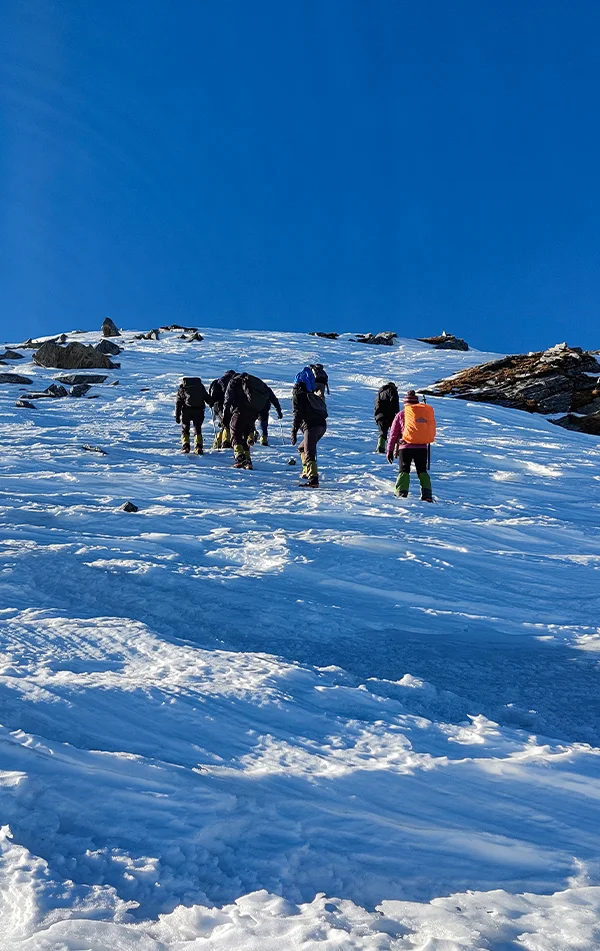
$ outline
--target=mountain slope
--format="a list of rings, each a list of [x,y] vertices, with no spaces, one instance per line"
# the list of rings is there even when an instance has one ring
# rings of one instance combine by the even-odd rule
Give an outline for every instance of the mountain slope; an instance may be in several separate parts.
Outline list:
[[[433,450],[434,506],[393,498],[394,469],[374,453],[373,397],[379,384],[394,378],[402,389],[424,385],[492,355],[435,351],[412,340],[387,348],[285,334],[207,331],[197,350],[168,333],[156,341],[127,342],[116,387],[97,387],[98,399],[44,401],[36,411],[14,409],[15,387],[2,386],[1,654],[0,693],[3,918],[10,948],[73,948],[459,948],[597,948],[599,830],[598,583],[599,443],[534,417],[480,404],[435,400],[440,435]],[[299,367],[316,356],[327,365],[331,386],[329,431],[318,449],[323,489],[301,493],[277,424],[272,424],[271,447],[254,449],[255,472],[233,471],[228,452],[180,456],[172,400],[182,372],[212,379],[233,365],[263,375],[282,400],[289,434],[291,380]],[[54,374],[28,364],[22,369],[43,389]],[[131,516],[118,509],[129,498],[141,509]],[[82,451],[83,443],[104,447],[107,456]]]

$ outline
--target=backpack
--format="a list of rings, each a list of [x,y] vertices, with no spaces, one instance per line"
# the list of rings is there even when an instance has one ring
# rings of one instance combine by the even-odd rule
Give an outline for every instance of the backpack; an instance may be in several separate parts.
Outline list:
[[[436,425],[433,407],[427,404],[421,403],[416,404],[405,404],[403,408],[404,410],[404,426],[402,438],[405,443],[412,444],[428,444],[434,441],[436,433]]]
[[[249,374],[242,374],[242,384],[245,395],[253,411],[258,415],[263,411],[270,400],[270,391],[268,386],[261,379]]]
[[[311,409],[315,417],[320,417],[324,420],[328,417],[328,413],[325,401],[322,397],[313,392],[307,392],[307,398]]]
[[[325,387],[328,387],[328,375],[322,364],[311,365],[310,369],[312,369],[315,379],[317,389],[324,391]]]
[[[204,389],[201,378],[186,377],[182,385],[184,393],[185,402],[188,407],[201,409],[205,407]]]
[[[314,391],[316,387],[316,382],[314,373],[311,366],[306,366],[295,376],[295,383],[303,383],[309,393]]]

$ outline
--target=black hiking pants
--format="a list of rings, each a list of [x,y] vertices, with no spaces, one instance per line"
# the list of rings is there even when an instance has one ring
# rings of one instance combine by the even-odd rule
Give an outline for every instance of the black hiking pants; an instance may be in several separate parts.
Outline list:
[[[316,462],[317,450],[317,446],[318,442],[322,437],[326,431],[326,424],[319,425],[303,428],[304,439],[302,443],[299,447],[299,451],[302,456],[304,464],[310,461]]]
[[[400,448],[399,453],[400,473],[409,473],[410,471],[412,462],[414,462],[417,475],[427,471],[427,448],[416,448],[411,447],[407,448]]]
[[[195,435],[201,438],[203,424],[205,416],[205,412],[204,408],[200,409],[188,407],[184,407],[182,411],[181,418],[182,435],[189,441],[190,433],[190,426],[193,424]]]
[[[249,449],[248,444],[248,439],[254,431],[255,425],[255,419],[245,414],[234,411],[231,417],[229,426],[230,432],[230,440],[233,447],[241,446],[246,452]]]

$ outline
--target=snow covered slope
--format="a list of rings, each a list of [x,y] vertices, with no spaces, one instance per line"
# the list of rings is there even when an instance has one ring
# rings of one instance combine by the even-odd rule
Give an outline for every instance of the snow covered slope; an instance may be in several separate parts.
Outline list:
[[[440,435],[433,450],[434,507],[419,503],[415,485],[407,502],[393,498],[395,470],[376,454],[372,406],[377,386],[391,378],[402,388],[424,385],[494,355],[440,351],[403,339],[393,349],[286,334],[206,331],[203,344],[186,344],[170,333],[155,341],[126,342],[116,385],[97,387],[100,398],[39,401],[37,411],[14,408],[18,387],[1,385],[0,668],[0,942],[1,951],[296,949],[552,951],[600,948],[600,704],[598,699],[600,442],[515,411],[458,401],[435,400]],[[230,452],[181,457],[172,401],[181,373],[212,379],[233,365],[265,377],[282,400],[289,434],[291,381],[298,368],[317,357],[328,367],[331,386],[329,430],[319,449],[322,489],[303,493],[275,421],[270,446],[254,448],[254,472],[232,470]],[[18,365],[42,389],[59,373]],[[118,510],[127,499],[140,506],[137,515]],[[106,456],[81,450],[84,443],[104,447]]]

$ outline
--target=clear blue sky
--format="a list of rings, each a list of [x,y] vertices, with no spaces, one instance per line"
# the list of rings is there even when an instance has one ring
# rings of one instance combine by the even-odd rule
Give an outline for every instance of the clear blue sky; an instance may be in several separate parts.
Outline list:
[[[368,0],[0,0],[0,332],[4,338],[97,327],[107,313],[120,325],[148,328],[167,322],[270,329],[377,331],[389,328],[409,337],[447,330],[486,350],[530,350],[560,341],[600,348],[599,3],[574,0],[475,2]]]

